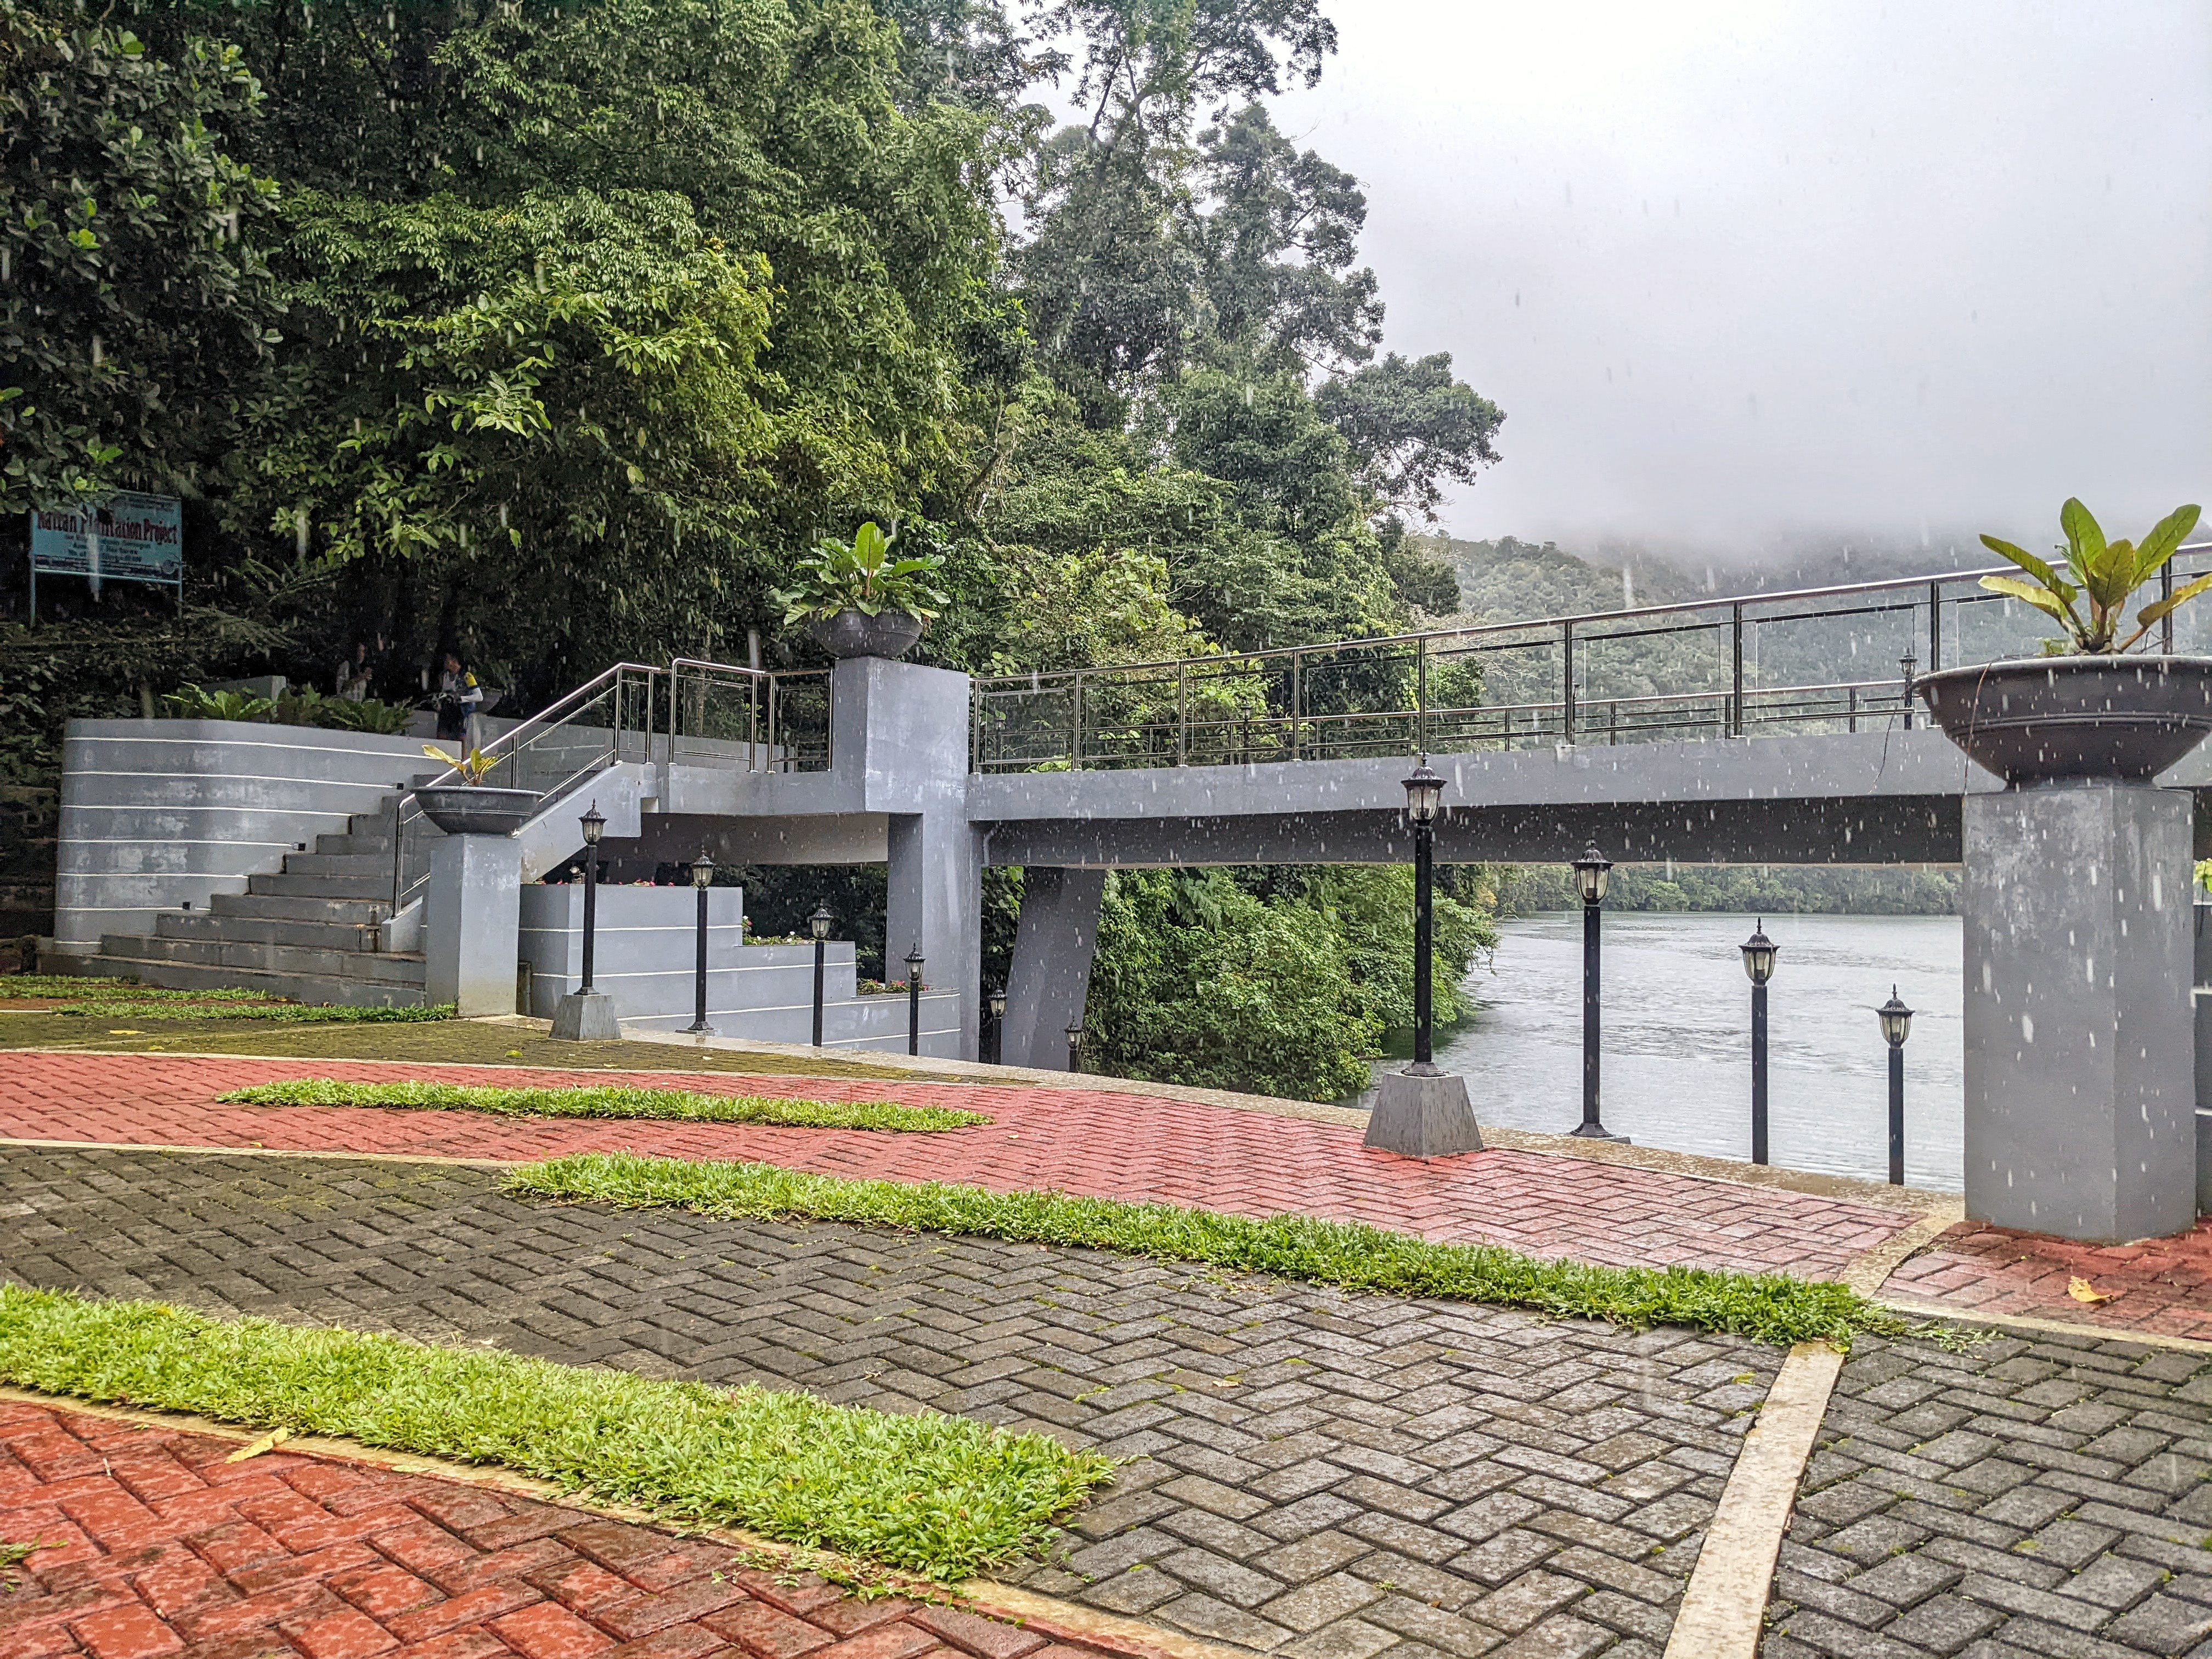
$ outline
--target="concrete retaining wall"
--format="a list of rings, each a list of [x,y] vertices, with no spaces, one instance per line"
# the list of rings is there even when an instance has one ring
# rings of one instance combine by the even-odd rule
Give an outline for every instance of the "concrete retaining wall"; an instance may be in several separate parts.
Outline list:
[[[594,988],[612,996],[617,1017],[628,1024],[658,1030],[684,1030],[696,1016],[696,890],[689,887],[611,885],[599,888],[595,931]],[[741,888],[709,889],[708,1018],[717,1035],[804,1044],[811,1038],[813,950],[811,944],[743,944]],[[520,959],[531,967],[530,1013],[547,1019],[580,980],[583,888],[579,884],[526,884],[521,890]],[[824,1046],[904,1053],[909,1012],[903,994],[859,995],[854,944],[831,940],[825,949]],[[951,991],[924,991],[921,1052],[939,1057],[958,1057],[960,1000]]]
[[[434,767],[415,738],[220,720],[76,720],[66,726],[58,825],[55,939],[62,951],[85,955],[97,949],[101,933],[150,935],[156,915],[190,903],[200,909],[216,893],[243,893],[249,874],[276,872],[285,854],[320,834],[344,832],[350,814],[374,811],[380,799]]]

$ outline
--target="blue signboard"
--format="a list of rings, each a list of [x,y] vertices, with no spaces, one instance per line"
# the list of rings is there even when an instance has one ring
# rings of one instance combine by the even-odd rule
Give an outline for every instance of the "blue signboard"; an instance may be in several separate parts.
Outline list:
[[[41,574],[80,575],[88,578],[96,595],[103,580],[131,580],[182,586],[181,502],[178,498],[119,491],[94,505],[70,510],[33,511],[31,516],[31,577],[34,607],[37,577]]]

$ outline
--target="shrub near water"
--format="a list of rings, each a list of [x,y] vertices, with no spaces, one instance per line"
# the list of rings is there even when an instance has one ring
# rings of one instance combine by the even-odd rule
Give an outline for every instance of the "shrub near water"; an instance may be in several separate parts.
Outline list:
[[[71,1293],[0,1285],[0,1379],[46,1394],[210,1416],[225,1421],[348,1437],[374,1446],[519,1470],[597,1501],[634,1505],[686,1523],[740,1526],[786,1542],[859,1556],[905,1571],[951,1581],[1043,1547],[1056,1533],[1053,1522],[1111,1474],[1109,1459],[1064,1448],[1048,1437],[933,1413],[897,1414],[827,1403],[804,1394],[653,1380],[611,1370],[571,1367],[495,1350],[424,1346],[394,1337],[210,1317],[155,1303],[92,1300]]]
[[[1612,1267],[1533,1257],[1495,1246],[1434,1243],[1358,1224],[1285,1214],[1258,1219],[1197,1210],[1042,1192],[995,1193],[973,1186],[870,1181],[799,1173],[763,1164],[684,1161],[621,1153],[577,1155],[520,1167],[506,1177],[509,1190],[546,1198],[678,1208],[748,1220],[803,1217],[1121,1251],[1392,1294],[1522,1306],[1553,1315],[1603,1319],[1633,1328],[1673,1322],[1780,1343],[1820,1339],[1845,1344],[1855,1332],[1899,1330],[1902,1322],[1842,1285],[1690,1267]]]
[[[711,1121],[897,1132],[938,1132],[987,1124],[991,1119],[973,1112],[878,1102],[840,1102],[613,1086],[514,1088],[410,1081],[346,1082],[325,1079],[297,1079],[251,1086],[217,1096],[220,1102],[269,1106],[373,1107],[421,1109],[468,1109],[503,1115]]]

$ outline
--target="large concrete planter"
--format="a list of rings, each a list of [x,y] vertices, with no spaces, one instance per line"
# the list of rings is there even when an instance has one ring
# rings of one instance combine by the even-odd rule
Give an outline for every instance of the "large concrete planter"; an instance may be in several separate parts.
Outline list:
[[[2089,655],[2015,659],[1920,676],[1915,686],[1943,731],[1975,762],[2010,782],[2071,779],[2147,780],[2181,760],[2212,733],[2212,658],[2173,656],[2119,657]]]
[[[922,629],[922,619],[895,608],[871,617],[858,611],[845,611],[829,619],[810,623],[807,630],[818,644],[840,659],[863,657],[899,658],[918,641]]]
[[[482,835],[510,836],[523,827],[534,816],[542,796],[535,791],[465,785],[440,785],[418,788],[411,793],[423,813],[437,828],[449,835]]]

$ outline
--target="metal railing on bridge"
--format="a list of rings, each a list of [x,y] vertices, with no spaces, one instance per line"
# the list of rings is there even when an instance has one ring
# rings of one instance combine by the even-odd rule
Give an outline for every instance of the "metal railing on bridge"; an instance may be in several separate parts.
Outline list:
[[[1615,611],[1167,661],[976,679],[971,699],[971,769],[980,773],[1206,765],[1753,736],[1765,732],[1875,731],[1913,720],[1909,673],[2039,653],[2053,624],[2030,607],[1978,586],[1982,575],[2018,573],[1998,566],[1919,577],[1670,603]],[[2160,624],[2157,650],[2212,649],[2212,624],[2185,607]],[[2160,575],[2163,592],[2212,567],[2212,542],[2185,546]]]
[[[551,804],[580,792],[593,778],[619,763],[710,766],[755,771],[794,772],[825,770],[830,763],[830,677],[828,670],[767,671],[679,658],[665,668],[620,662],[482,746],[489,767],[482,781],[487,786],[529,789]],[[396,914],[418,897],[428,878],[430,845],[438,838],[410,795],[402,796],[393,831],[392,908]],[[447,784],[459,779],[459,769],[449,768],[428,781]]]

